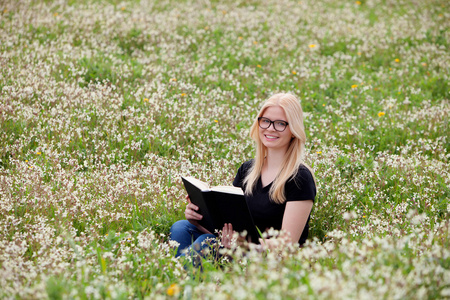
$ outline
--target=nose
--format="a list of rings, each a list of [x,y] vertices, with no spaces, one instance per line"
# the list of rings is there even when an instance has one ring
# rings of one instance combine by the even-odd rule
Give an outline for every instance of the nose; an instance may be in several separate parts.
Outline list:
[[[273,122],[269,125],[270,126],[265,129],[267,130],[276,131],[275,128],[275,123]]]

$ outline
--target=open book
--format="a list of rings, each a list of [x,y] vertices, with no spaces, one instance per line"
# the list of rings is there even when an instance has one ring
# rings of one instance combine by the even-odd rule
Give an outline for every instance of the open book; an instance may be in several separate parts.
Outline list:
[[[259,243],[259,235],[248,207],[242,189],[237,187],[229,186],[221,186],[211,187],[206,183],[192,177],[182,177],[182,180],[192,203],[199,207],[198,213],[204,216],[198,223],[214,234],[217,230],[222,230],[225,223],[232,223],[234,231],[241,232],[246,231],[248,240],[254,243]]]

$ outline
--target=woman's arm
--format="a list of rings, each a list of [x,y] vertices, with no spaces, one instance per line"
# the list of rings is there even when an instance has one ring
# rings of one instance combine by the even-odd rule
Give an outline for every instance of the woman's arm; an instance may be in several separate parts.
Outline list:
[[[298,242],[304,229],[313,206],[313,200],[306,200],[304,201],[291,201],[287,202],[283,218],[282,225],[282,230],[289,234],[290,239],[294,243]]]
[[[282,224],[282,230],[289,235],[287,236],[292,243],[298,243],[299,240],[304,229],[313,206],[313,200],[305,200],[303,201],[289,201],[286,205],[285,213],[284,214]],[[222,239],[222,243],[226,248],[230,248],[231,244],[231,237],[233,233],[233,229],[231,224],[225,224],[223,230]],[[260,243],[265,248],[272,249],[277,247],[278,243],[277,238],[270,238],[266,239],[260,239]]]

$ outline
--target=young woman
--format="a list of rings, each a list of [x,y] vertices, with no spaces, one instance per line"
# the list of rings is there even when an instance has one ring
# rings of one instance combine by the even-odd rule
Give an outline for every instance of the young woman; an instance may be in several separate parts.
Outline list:
[[[242,188],[255,224],[262,231],[272,228],[278,230],[282,230],[293,243],[303,244],[308,236],[309,218],[316,192],[315,181],[311,170],[303,161],[306,137],[303,122],[303,111],[297,98],[291,94],[278,93],[272,96],[264,103],[250,130],[250,136],[256,143],[256,155],[254,159],[244,162],[239,169],[232,185]],[[189,203],[186,208],[185,213],[186,220],[176,222],[171,229],[171,239],[180,243],[177,256],[181,255],[183,250],[190,247],[197,251],[203,248],[209,243],[203,243],[216,237],[197,223],[203,218],[198,212],[198,207],[190,202],[188,197]],[[225,224],[222,233],[222,245],[230,247],[230,237],[233,233],[232,224]],[[270,239],[265,243],[270,245]]]

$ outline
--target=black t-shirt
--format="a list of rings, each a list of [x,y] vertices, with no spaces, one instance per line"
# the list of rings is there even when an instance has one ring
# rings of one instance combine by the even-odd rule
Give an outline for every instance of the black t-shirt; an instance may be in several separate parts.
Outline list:
[[[295,201],[314,200],[316,193],[316,186],[312,175],[308,168],[304,166],[300,166],[296,175],[285,184],[285,190],[286,202],[282,204],[278,204],[272,201],[269,196],[269,191],[272,185],[272,183],[262,188],[261,178],[259,178],[255,189],[252,195],[245,195],[247,203],[255,224],[259,229],[262,232],[270,228],[281,230],[286,203],[290,201]],[[243,181],[252,165],[253,160],[242,163],[233,182],[233,186],[240,187],[245,191],[245,187]],[[308,236],[309,226],[309,217],[298,243],[302,245],[306,240]]]

